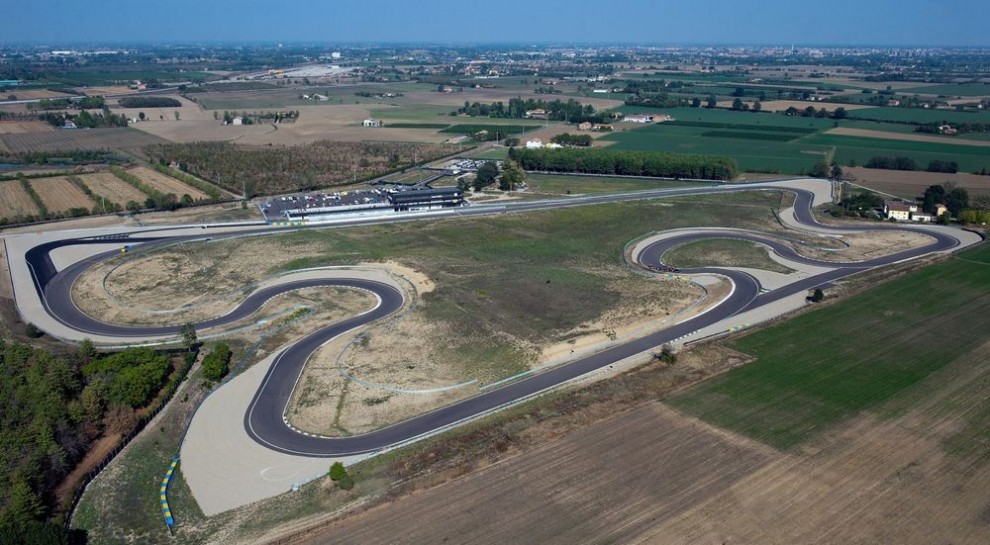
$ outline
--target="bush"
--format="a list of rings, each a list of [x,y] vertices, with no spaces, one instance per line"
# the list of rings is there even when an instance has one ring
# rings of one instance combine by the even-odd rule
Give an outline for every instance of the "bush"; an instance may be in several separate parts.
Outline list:
[[[343,478],[347,473],[345,468],[342,463],[338,461],[332,464],[329,470],[328,475],[331,480],[336,482]]]
[[[210,354],[204,358],[202,365],[203,376],[208,380],[215,382],[219,381],[228,374],[229,368],[228,366],[231,355],[231,351],[228,345],[224,343],[217,343],[214,347]]]
[[[27,323],[25,327],[25,333],[28,337],[33,338],[40,338],[44,333],[36,326],[32,323]]]

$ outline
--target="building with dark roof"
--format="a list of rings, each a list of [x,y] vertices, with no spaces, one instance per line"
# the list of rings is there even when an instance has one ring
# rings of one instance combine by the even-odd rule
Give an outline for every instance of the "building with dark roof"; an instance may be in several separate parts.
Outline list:
[[[438,188],[432,189],[413,190],[389,193],[388,198],[395,211],[412,210],[424,210],[460,206],[464,204],[463,190],[456,188]]]

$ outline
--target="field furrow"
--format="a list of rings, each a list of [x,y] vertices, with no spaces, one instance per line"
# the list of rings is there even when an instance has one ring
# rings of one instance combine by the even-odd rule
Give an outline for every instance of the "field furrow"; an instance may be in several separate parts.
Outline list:
[[[41,198],[49,212],[56,213],[65,212],[74,208],[90,209],[94,203],[82,190],[66,178],[43,178],[30,181],[31,185]]]
[[[18,181],[2,181],[0,184],[0,217],[12,221],[19,216],[24,216],[37,215],[39,211],[29,195]]]

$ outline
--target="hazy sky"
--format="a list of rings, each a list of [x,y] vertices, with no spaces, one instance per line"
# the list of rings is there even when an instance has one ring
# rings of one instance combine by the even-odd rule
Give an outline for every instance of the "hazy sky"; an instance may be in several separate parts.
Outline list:
[[[591,0],[493,0],[482,2],[467,0],[286,0],[282,1],[236,0],[99,0],[91,2],[76,0],[34,0],[8,3],[2,8],[0,43],[162,41],[451,42],[481,43],[494,42],[608,42],[664,44],[736,44],[990,46],[986,23],[990,15],[988,0],[832,0],[817,2],[802,0]]]

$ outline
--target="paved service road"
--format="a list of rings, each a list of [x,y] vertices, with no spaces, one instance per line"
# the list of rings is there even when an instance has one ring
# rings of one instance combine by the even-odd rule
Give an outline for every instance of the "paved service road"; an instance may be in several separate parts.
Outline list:
[[[728,277],[736,285],[728,298],[709,311],[664,330],[636,339],[393,425],[365,434],[347,437],[322,437],[298,432],[289,426],[284,416],[295,383],[309,355],[327,341],[360,326],[392,314],[404,304],[401,291],[387,284],[358,278],[346,279],[334,278],[302,280],[269,287],[255,292],[228,314],[196,325],[198,329],[220,326],[247,317],[271,297],[285,291],[316,286],[338,286],[370,290],[380,301],[373,310],[313,332],[279,353],[253,397],[243,421],[246,432],[260,444],[282,453],[312,457],[333,457],[374,452],[427,435],[529,397],[596,370],[667,343],[735,315],[867,269],[953,248],[961,243],[948,232],[897,226],[902,229],[916,229],[934,238],[932,244],[867,261],[851,263],[822,262],[803,257],[781,242],[763,235],[736,230],[707,229],[702,232],[687,231],[645,246],[635,258],[642,267],[660,264],[664,252],[679,244],[710,238],[734,238],[762,243],[786,259],[830,269],[763,294],[757,279],[739,270],[715,268],[688,269],[683,273],[715,273]],[[73,244],[107,243],[107,239],[68,239],[36,246],[25,254],[46,310],[62,323],[85,333],[132,338],[143,338],[177,334],[178,327],[129,327],[104,323],[82,313],[71,303],[70,288],[83,271],[118,252],[106,252],[80,261],[59,272],[52,263],[49,253],[58,247]],[[650,191],[619,195],[606,195],[495,206],[472,206],[459,209],[452,215],[476,215],[525,211],[668,196],[728,192],[738,188],[714,188]],[[815,194],[803,189],[780,187],[796,193],[795,214],[798,223],[817,228],[811,209]],[[121,242],[151,245],[206,238],[207,234],[176,237],[146,232],[132,236],[120,235]],[[343,223],[350,225],[373,223],[384,220],[362,219]],[[870,228],[827,228],[834,231],[864,231]],[[442,215],[424,214],[420,218]]]

